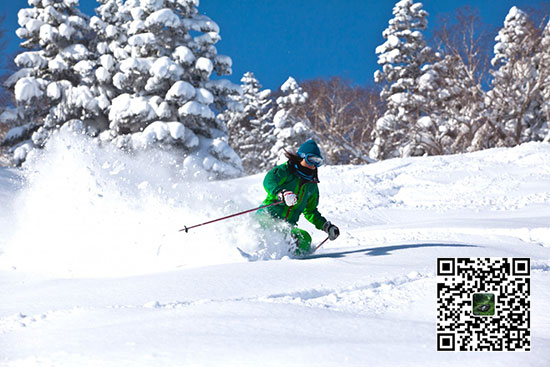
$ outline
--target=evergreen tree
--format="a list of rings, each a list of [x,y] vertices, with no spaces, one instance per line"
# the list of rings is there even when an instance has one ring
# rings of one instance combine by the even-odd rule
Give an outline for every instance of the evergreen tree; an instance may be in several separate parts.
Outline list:
[[[423,68],[423,72],[418,81],[418,90],[421,95],[425,97],[421,110],[429,112],[426,115],[419,117],[409,133],[411,137],[410,147],[414,146],[415,151],[430,155],[439,155],[449,153],[449,140],[452,135],[452,124],[448,108],[448,103],[452,102],[453,94],[457,92],[452,84],[453,80],[449,76],[449,68],[452,64],[452,58],[446,57],[434,64],[427,65]]]
[[[226,122],[229,132],[229,143],[236,150],[237,154],[241,157],[245,171],[251,174],[263,171],[269,167],[270,162],[274,159],[271,155],[271,149],[275,143],[273,120],[273,114],[271,92],[269,89],[261,90],[261,86],[252,72],[246,72],[241,79],[242,85],[241,84],[242,93],[235,98],[235,101],[241,105],[240,111],[229,111],[223,118]]]
[[[422,3],[415,3],[411,0],[400,0],[393,9],[394,17],[390,20],[388,28],[383,32],[383,37],[387,40],[375,50],[378,55],[378,63],[382,66],[382,70],[376,71],[374,77],[376,83],[385,83],[380,95],[387,107],[386,113],[377,121],[374,131],[375,143],[369,154],[372,158],[381,159],[399,156],[416,155],[424,153],[415,138],[415,127],[422,114],[422,106],[426,100],[419,89],[419,79],[423,74],[422,70],[423,66],[436,60],[436,56],[432,49],[426,45],[421,31],[426,30],[428,13],[422,9]]]
[[[198,13],[198,0],[101,0],[95,17],[89,21],[75,8],[78,0],[29,0],[33,8],[20,10],[18,35],[25,40],[22,45],[32,50],[17,57],[16,62],[22,68],[8,80],[21,107],[2,115],[6,120],[21,119],[30,122],[30,129],[40,128],[32,135],[32,142],[24,145],[16,153],[18,161],[22,161],[30,148],[43,146],[52,130],[69,123],[72,127],[128,150],[145,149],[158,146],[176,151],[182,156],[184,169],[192,173],[203,171],[207,177],[222,177],[239,175],[243,171],[240,159],[228,144],[227,129],[214,112],[223,112],[228,106],[228,98],[238,93],[239,87],[224,79],[210,80],[212,73],[222,76],[231,73],[231,58],[218,54],[214,45],[220,39],[218,26],[209,18]]]
[[[201,170],[207,171],[209,177],[237,176],[242,170],[240,159],[228,144],[226,127],[215,115],[213,108],[221,111],[227,107],[229,95],[237,93],[239,88],[225,79],[210,80],[211,73],[216,72],[219,76],[231,74],[231,58],[218,54],[213,44],[220,40],[219,27],[209,18],[198,13],[196,0],[165,1],[161,0],[128,0],[122,4],[118,1],[105,1],[93,26],[103,38],[98,43],[99,59],[103,68],[96,74],[103,84],[102,93],[110,99],[108,110],[109,129],[100,135],[102,141],[113,141],[117,146],[129,149],[146,149],[152,146],[178,149],[185,157],[183,166],[190,172]]]
[[[537,138],[546,142],[550,142],[550,22],[548,22],[542,33],[540,45],[538,49],[537,59],[538,63],[538,69],[541,74],[542,84],[541,89],[542,107],[542,117],[541,119],[543,122],[540,126],[537,132]]]
[[[492,88],[489,92],[491,114],[487,122],[476,134],[474,145],[476,149],[480,149],[495,146],[513,146],[526,141],[534,140],[540,127],[541,119],[540,115],[542,102],[540,91],[542,86],[541,71],[538,67],[535,56],[539,41],[539,36],[536,29],[525,13],[516,7],[512,7],[506,17],[503,28],[499,31],[494,49],[495,55],[491,62],[497,69],[492,72],[493,77]]]
[[[28,0],[31,8],[21,9],[18,14],[19,28],[16,33],[23,41],[21,47],[31,50],[18,55],[15,60],[20,69],[5,82],[6,86],[13,89],[19,107],[1,115],[5,123],[12,123],[15,119],[26,122],[23,127],[18,127],[10,136],[26,136],[25,132],[37,130],[32,134],[32,140],[25,143],[15,150],[15,160],[17,164],[25,159],[29,150],[43,145],[53,130],[69,121],[86,120],[92,121],[98,111],[97,103],[90,89],[91,75],[93,68],[88,48],[90,33],[86,16],[76,9],[79,0]]]
[[[290,77],[280,88],[282,95],[276,99],[277,111],[274,116],[273,121],[274,127],[273,134],[276,140],[271,150],[271,156],[270,165],[274,165],[284,160],[284,150],[296,151],[303,142],[314,136],[306,117],[299,113],[299,108],[306,103],[308,96],[298,84],[294,78]]]
[[[6,30],[4,26],[6,17],[5,15],[0,15],[0,52],[5,55],[7,54],[6,49],[7,44],[5,34],[6,36]],[[11,96],[9,92],[4,88],[0,84],[0,112],[3,112],[4,108],[11,102]],[[0,81],[3,85],[3,82],[6,77],[6,72],[9,67],[10,62],[9,57],[0,61],[0,70],[2,70],[0,77]],[[5,128],[0,122],[0,136]]]
[[[99,107],[101,111],[101,117],[105,122],[106,126],[101,131],[107,130],[109,124],[108,117],[112,99],[118,96],[121,92],[114,86],[113,77],[118,70],[120,59],[127,55],[123,50],[127,44],[128,38],[125,30],[121,26],[131,20],[131,15],[123,5],[123,0],[97,0],[101,5],[95,9],[97,15],[92,17],[90,21],[90,26],[94,31],[96,35],[92,42],[92,47],[95,51],[96,56],[95,81],[95,92],[100,102]]]

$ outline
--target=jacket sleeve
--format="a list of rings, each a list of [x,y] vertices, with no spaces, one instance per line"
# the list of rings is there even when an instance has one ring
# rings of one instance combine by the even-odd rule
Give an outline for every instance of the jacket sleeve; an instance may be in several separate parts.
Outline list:
[[[275,198],[278,193],[283,189],[283,185],[288,178],[288,170],[286,169],[286,165],[280,165],[270,170],[266,175],[263,182],[264,187],[270,198]]]
[[[317,190],[310,198],[305,209],[303,213],[305,218],[310,222],[318,229],[322,229],[324,224],[327,220],[320,214],[317,208],[319,201],[319,194]]]

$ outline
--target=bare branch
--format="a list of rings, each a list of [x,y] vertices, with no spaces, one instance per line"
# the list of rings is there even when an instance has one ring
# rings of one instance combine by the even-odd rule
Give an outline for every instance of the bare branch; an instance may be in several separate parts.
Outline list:
[[[331,164],[368,163],[368,151],[372,145],[371,134],[375,122],[382,112],[382,108],[377,91],[372,88],[353,86],[349,80],[345,80],[340,77],[334,77],[328,80],[318,79],[307,81],[302,84],[303,89],[308,93],[308,102],[301,108],[301,112],[309,120],[314,131],[321,139],[321,143],[327,155],[327,159]]]

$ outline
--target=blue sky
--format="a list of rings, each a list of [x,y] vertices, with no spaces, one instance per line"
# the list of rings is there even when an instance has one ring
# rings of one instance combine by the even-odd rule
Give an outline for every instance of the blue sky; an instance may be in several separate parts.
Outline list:
[[[218,53],[230,56],[233,60],[233,75],[228,78],[237,83],[244,72],[253,71],[263,87],[276,89],[291,75],[299,81],[320,77],[343,76],[360,85],[372,83],[373,72],[377,69],[375,48],[383,42],[382,33],[392,15],[394,0],[201,0],[199,11],[213,19],[220,26],[222,39],[217,45]],[[531,7],[541,3],[549,4],[550,1],[522,0],[423,0],[424,9],[428,11],[430,24],[434,25],[438,16],[466,5],[478,8],[484,22],[499,27],[503,24],[504,19],[510,8],[515,5],[521,8]],[[17,11],[21,8],[28,7],[27,0],[4,0],[0,12],[7,14],[4,26],[8,32],[9,51],[15,50],[19,42],[14,32],[17,28]],[[80,0],[80,10],[90,15],[99,4],[94,0]]]

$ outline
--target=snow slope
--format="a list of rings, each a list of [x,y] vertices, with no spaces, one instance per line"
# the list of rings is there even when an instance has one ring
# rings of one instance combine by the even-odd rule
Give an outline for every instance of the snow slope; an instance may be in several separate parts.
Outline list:
[[[341,228],[342,234],[336,241],[326,243],[312,259],[288,259],[273,240],[266,257],[277,261],[245,262],[234,248],[238,245],[253,252],[260,233],[250,214],[183,233],[177,229],[258,205],[263,198],[262,174],[223,182],[199,182],[163,169],[173,157],[160,151],[153,157],[128,157],[119,152],[102,150],[74,136],[58,136],[51,141],[43,155],[32,158],[25,170],[0,170],[0,366],[241,366],[464,366],[476,361],[497,366],[550,366],[550,145],[530,143],[511,149],[496,149],[465,155],[390,160],[366,166],[321,167],[321,212]],[[435,334],[436,312],[435,266],[437,257],[531,257],[531,352],[449,353],[437,352]],[[300,223],[318,243],[326,237],[307,223]]]

